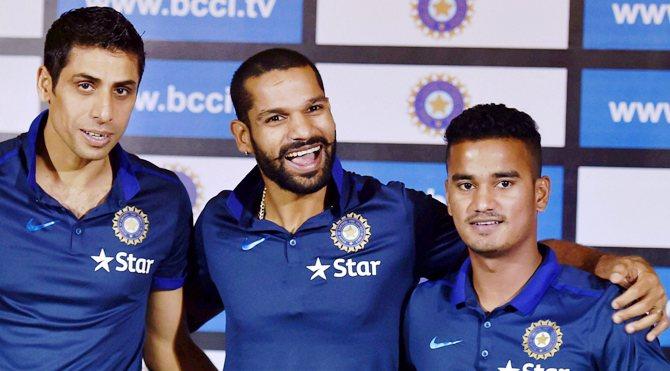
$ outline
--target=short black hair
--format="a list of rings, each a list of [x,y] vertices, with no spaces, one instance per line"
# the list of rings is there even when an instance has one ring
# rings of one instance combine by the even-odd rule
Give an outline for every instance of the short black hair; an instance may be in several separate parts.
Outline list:
[[[538,178],[541,173],[542,162],[541,139],[536,123],[527,113],[508,107],[503,104],[480,104],[465,110],[451,121],[445,133],[445,139],[447,146],[446,160],[448,161],[451,146],[466,141],[475,141],[488,139],[505,138],[521,140],[525,145],[532,157],[534,168],[534,177]]]
[[[318,83],[321,89],[325,91],[322,79],[320,74],[314,63],[308,58],[302,54],[293,50],[282,48],[272,48],[260,52],[245,60],[235,72],[232,79],[230,89],[231,99],[236,112],[237,118],[248,125],[250,124],[248,116],[248,112],[253,104],[251,94],[245,88],[245,83],[249,78],[257,77],[274,70],[286,70],[291,68],[310,67],[315,74]]]
[[[145,64],[145,54],[143,40],[134,27],[122,14],[110,7],[86,7],[71,10],[64,13],[53,23],[47,33],[44,48],[44,65],[52,78],[54,87],[56,86],[61,72],[68,62],[69,54],[73,47],[98,47],[113,51],[122,51],[137,57],[139,79],[141,80]]]

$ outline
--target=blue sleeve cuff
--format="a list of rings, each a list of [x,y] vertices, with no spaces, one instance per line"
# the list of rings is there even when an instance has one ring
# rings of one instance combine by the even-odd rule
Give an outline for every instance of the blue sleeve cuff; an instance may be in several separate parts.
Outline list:
[[[154,277],[152,283],[151,290],[174,290],[180,288],[184,285],[185,277],[176,278],[172,278]]]

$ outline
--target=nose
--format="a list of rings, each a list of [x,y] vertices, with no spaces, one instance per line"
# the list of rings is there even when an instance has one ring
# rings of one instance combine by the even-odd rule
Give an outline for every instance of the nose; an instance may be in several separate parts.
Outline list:
[[[93,106],[91,110],[91,115],[99,124],[103,124],[112,121],[112,98],[111,94],[101,93],[95,97],[95,100]]]
[[[302,114],[296,114],[291,117],[290,122],[290,135],[292,140],[306,140],[312,137],[315,130],[315,125],[309,118]]]
[[[473,208],[477,212],[489,212],[495,209],[495,202],[494,195],[492,190],[486,187],[478,187],[474,192],[472,203]]]

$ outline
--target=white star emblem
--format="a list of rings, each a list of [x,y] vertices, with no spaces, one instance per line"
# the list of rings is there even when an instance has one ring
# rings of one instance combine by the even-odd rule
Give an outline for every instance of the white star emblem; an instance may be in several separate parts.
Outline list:
[[[500,367],[499,366],[498,371],[519,371],[519,368],[516,368],[512,367],[511,360],[508,360],[508,361],[505,368]]]
[[[101,248],[99,255],[95,256],[91,256],[91,257],[97,264],[94,271],[98,271],[99,269],[103,269],[107,271],[108,272],[110,272],[109,263],[115,258],[111,257],[107,257],[105,253],[104,249]]]
[[[320,277],[325,280],[327,279],[325,273],[325,271],[331,266],[329,265],[325,265],[320,262],[320,258],[317,258],[315,264],[310,266],[306,266],[306,268],[313,272],[313,273],[310,279],[311,280],[315,279],[316,277]]]

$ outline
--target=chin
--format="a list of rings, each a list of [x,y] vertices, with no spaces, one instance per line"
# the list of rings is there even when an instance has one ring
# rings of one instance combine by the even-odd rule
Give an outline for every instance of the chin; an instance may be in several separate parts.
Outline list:
[[[78,151],[77,156],[84,160],[92,161],[96,161],[105,159],[109,154],[111,151],[111,149],[103,148],[105,149],[101,149],[92,151],[91,150],[85,151]]]
[[[469,240],[471,242],[465,241],[470,250],[478,254],[485,256],[491,256],[491,257],[499,255],[505,251],[506,247],[504,243],[500,243],[493,241]]]

